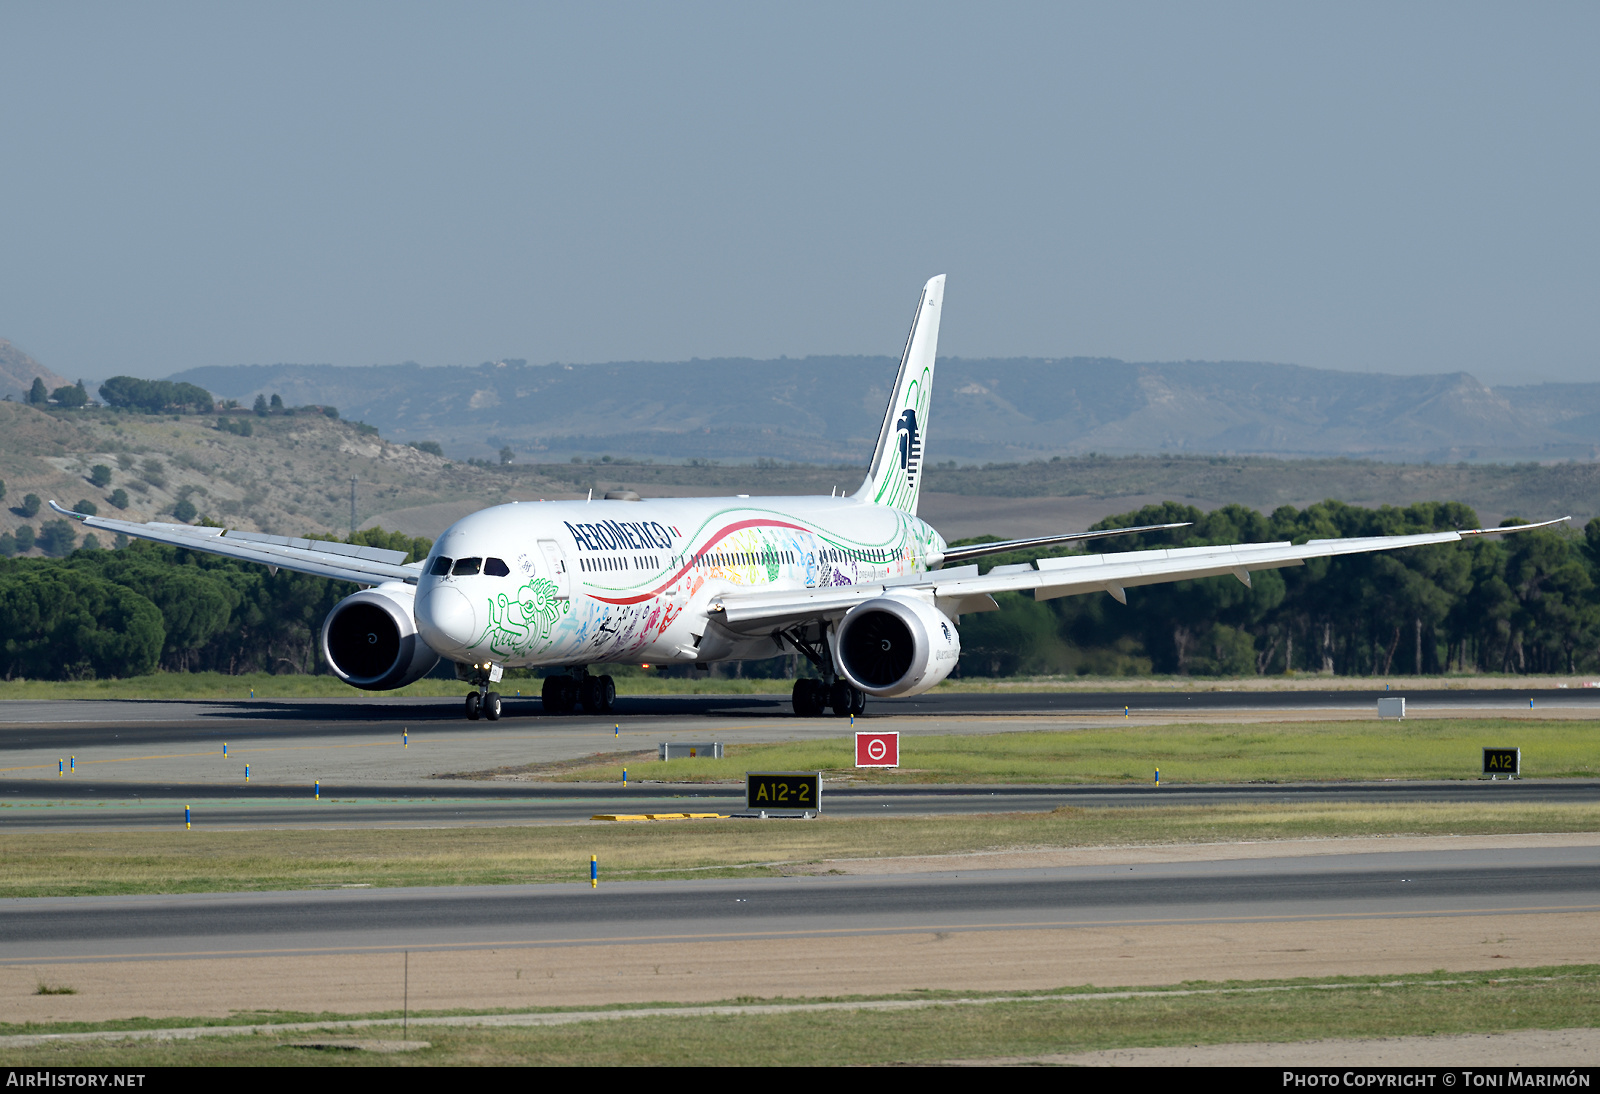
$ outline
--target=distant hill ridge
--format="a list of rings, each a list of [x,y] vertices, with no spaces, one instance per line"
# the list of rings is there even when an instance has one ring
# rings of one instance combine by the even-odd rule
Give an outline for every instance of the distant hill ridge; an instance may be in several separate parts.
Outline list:
[[[52,391],[73,382],[48,369],[12,343],[0,338],[0,397],[9,396],[13,401],[25,398],[36,377],[42,379],[48,391]]]
[[[1488,387],[1466,372],[1409,377],[1246,362],[1131,363],[1107,358],[1017,359],[946,359],[940,361],[928,449],[934,460],[1007,461],[1084,454],[1222,453],[1295,457],[1342,456],[1414,461],[1600,459],[1600,383]],[[771,360],[735,359],[530,366],[516,360],[471,367],[276,365],[216,366],[186,370],[171,377],[247,403],[258,393],[280,393],[289,404],[331,405],[401,441],[436,439],[455,457],[493,455],[503,444],[534,460],[598,454],[666,459],[860,461],[876,434],[896,362],[889,357],[837,356]]]

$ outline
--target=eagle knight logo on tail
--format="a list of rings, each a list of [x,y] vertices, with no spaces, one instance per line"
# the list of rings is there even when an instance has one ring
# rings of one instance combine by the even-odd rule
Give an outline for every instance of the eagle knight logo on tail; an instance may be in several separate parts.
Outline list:
[[[899,438],[898,442],[901,468],[905,471],[908,487],[913,485],[920,460],[921,450],[921,440],[915,408],[907,408],[899,418],[896,428]]]

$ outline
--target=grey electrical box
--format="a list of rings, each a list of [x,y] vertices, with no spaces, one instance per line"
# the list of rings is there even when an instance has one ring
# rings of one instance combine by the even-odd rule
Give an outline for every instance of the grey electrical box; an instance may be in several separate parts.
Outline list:
[[[659,759],[663,761],[674,759],[699,758],[723,759],[723,744],[715,742],[662,742],[659,746]]]

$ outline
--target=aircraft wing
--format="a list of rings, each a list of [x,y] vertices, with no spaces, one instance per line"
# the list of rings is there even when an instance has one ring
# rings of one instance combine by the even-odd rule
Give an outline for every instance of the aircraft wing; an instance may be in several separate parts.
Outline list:
[[[1476,536],[1508,534],[1549,527],[1570,520],[1566,517],[1537,524],[1396,536],[1311,540],[1301,545],[1286,542],[1208,546],[1049,558],[998,567],[980,576],[976,565],[940,570],[877,583],[785,592],[727,593],[712,605],[730,629],[750,634],[804,620],[842,615],[855,605],[881,595],[902,592],[933,597],[940,608],[953,615],[995,610],[994,593],[1032,591],[1037,601],[1101,590],[1126,603],[1126,588],[1230,574],[1248,586],[1251,572],[1301,565],[1309,559],[1453,542]]]
[[[404,564],[405,552],[334,542],[159,522],[139,523],[87,515],[66,509],[52,500],[49,504],[55,512],[78,520],[86,526],[175,546],[314,575],[372,585],[388,581],[417,583],[423,563]]]
[[[1057,545],[1070,542],[1147,532],[1172,530],[1190,526],[1190,522],[1180,522],[1154,525],[1106,529],[1005,541],[990,542],[959,547],[947,548],[943,556],[943,565],[964,563],[971,559],[1005,553]]]

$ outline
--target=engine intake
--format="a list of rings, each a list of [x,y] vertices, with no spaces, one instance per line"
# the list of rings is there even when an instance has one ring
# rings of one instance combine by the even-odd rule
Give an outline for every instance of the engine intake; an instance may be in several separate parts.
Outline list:
[[[321,632],[321,652],[337,676],[346,683],[365,690],[386,690],[401,687],[426,675],[437,663],[440,656],[421,639],[417,632],[413,610],[415,590],[411,585],[394,582],[358,592],[343,600],[328,614]]]
[[[914,695],[926,691],[948,676],[958,662],[961,642],[955,625],[932,605],[918,599],[893,595],[875,598],[858,605],[845,616],[834,633],[834,659],[842,675],[859,690],[878,697]]]

